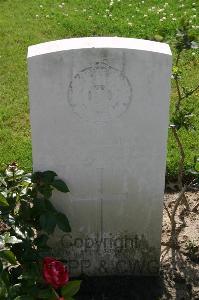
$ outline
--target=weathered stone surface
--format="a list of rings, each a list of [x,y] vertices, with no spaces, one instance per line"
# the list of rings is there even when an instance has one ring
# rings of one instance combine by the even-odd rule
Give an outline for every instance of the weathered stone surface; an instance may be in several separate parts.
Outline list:
[[[125,38],[81,38],[79,39],[69,39],[41,44],[29,47],[28,60],[33,156],[34,170],[54,169],[65,181],[71,190],[68,195],[54,194],[53,201],[58,209],[66,213],[72,226],[72,238],[64,236],[61,240],[59,232],[55,238],[54,255],[70,260],[72,274],[86,273],[92,275],[125,274],[156,274],[159,260],[165,168],[166,144],[168,125],[169,100],[171,67],[171,54],[168,44]]]

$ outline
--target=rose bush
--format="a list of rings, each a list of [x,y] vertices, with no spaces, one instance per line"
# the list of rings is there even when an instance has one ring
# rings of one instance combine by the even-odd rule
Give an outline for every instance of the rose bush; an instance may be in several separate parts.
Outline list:
[[[37,172],[32,174],[27,174],[18,168],[18,165],[14,162],[8,166],[4,172],[0,176],[0,277],[0,299],[5,300],[30,300],[47,299],[49,300],[68,299],[72,300],[74,295],[78,292],[81,282],[76,280],[70,281],[68,271],[62,263],[55,258],[52,258],[52,250],[49,246],[48,241],[49,237],[54,231],[56,227],[65,232],[71,232],[69,221],[66,216],[55,208],[50,200],[54,189],[65,193],[69,192],[67,185],[57,177],[56,173],[52,171]]]

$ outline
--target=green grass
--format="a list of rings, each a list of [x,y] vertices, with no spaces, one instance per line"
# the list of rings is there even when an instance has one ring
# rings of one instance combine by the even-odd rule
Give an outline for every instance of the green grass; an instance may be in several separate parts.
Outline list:
[[[67,0],[63,1],[51,0],[0,0],[0,168],[14,160],[18,161],[23,168],[30,171],[32,166],[31,151],[31,140],[29,118],[28,87],[27,78],[27,62],[26,58],[28,46],[34,44],[52,40],[70,37],[91,36],[120,36],[152,39],[155,35],[159,34],[171,45],[181,16],[186,15],[192,21],[193,31],[199,32],[198,26],[197,9],[199,9],[199,2],[187,0],[181,1],[167,0],[168,4],[160,0],[133,1],[127,0],[114,1],[112,6],[108,0]],[[184,55],[182,63],[184,72],[183,79],[187,86],[194,87],[199,79],[199,72],[197,65],[199,58],[198,50],[193,50]],[[195,124],[197,131],[189,133],[181,129],[180,134],[184,142],[186,155],[186,169],[193,165],[193,156],[199,153],[199,120],[196,119]],[[171,134],[169,133],[167,166],[169,175],[174,176],[177,171],[178,152]],[[199,102],[196,95],[189,100],[188,106],[194,106],[196,116],[199,112]],[[172,104],[177,94],[173,87],[172,94]]]

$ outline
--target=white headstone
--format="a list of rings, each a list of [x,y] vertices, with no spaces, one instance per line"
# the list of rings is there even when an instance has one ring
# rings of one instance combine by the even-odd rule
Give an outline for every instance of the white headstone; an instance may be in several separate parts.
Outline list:
[[[54,238],[54,256],[68,260],[72,274],[77,275],[83,272],[89,275],[140,274],[149,275],[157,274],[159,262],[165,170],[166,147],[168,120],[171,67],[171,53],[168,44],[136,39],[109,37],[93,37],[59,40],[29,47],[28,56],[31,122],[32,130],[33,164],[35,171],[53,170],[66,182],[70,190],[68,194],[55,193],[52,201],[57,208],[68,216],[72,229],[72,235],[62,235],[59,231]]]

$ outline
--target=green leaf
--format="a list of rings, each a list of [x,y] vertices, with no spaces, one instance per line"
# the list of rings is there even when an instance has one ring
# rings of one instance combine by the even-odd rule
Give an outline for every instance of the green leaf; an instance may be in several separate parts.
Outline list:
[[[57,298],[55,292],[50,288],[47,289],[39,291],[38,296],[40,300],[41,297],[41,299],[56,300]]]
[[[18,170],[15,172],[15,176],[20,176],[25,173],[24,172],[23,170]]]
[[[78,292],[80,288],[81,282],[80,280],[75,280],[71,281],[64,286],[62,287],[61,292],[62,296],[66,297],[66,299],[70,299],[69,297],[75,296],[74,295]]]
[[[21,200],[20,206],[19,213],[20,218],[23,218],[24,221],[30,220],[31,218],[31,210],[30,203],[26,201]]]
[[[3,185],[4,188],[7,187],[7,183],[4,177],[0,175],[0,182],[1,188]]]
[[[3,250],[1,251],[0,252],[0,258],[4,259],[5,260],[11,264],[16,265],[17,263],[16,259],[12,251],[8,250]]]
[[[57,213],[56,216],[56,221],[57,225],[62,231],[67,232],[71,232],[71,228],[67,217],[62,213]]]
[[[33,173],[31,177],[31,181],[34,183],[37,183],[41,181],[42,176],[42,172],[36,172],[34,173]]]
[[[9,299],[13,299],[15,297],[20,294],[21,286],[21,284],[16,284],[14,285],[9,287]]]
[[[54,189],[50,188],[52,187],[46,184],[43,185],[38,187],[38,191],[46,198],[48,199],[49,198],[52,196],[52,190]]]
[[[46,171],[42,172],[42,177],[44,182],[49,184],[52,183],[52,182],[57,175],[55,172],[51,171],[47,170],[49,171]]]
[[[13,177],[14,176],[14,172],[10,170],[7,168],[5,172],[6,176],[9,177]]]
[[[2,279],[1,277],[0,280],[0,299],[5,299],[5,295],[7,294],[7,288],[5,283]]]
[[[0,281],[2,281],[8,289],[10,286],[10,275],[8,271],[8,268],[5,268],[2,273],[0,279]]]
[[[20,242],[19,238],[18,240],[13,234],[11,237],[10,232],[6,232],[6,234],[5,232],[3,237],[4,239],[4,243],[7,244],[14,244]]]
[[[33,201],[33,208],[34,214],[38,216],[39,215],[44,212],[46,208],[45,207],[45,203],[43,199],[35,198]]]
[[[56,210],[52,203],[47,199],[44,199],[45,208],[47,211],[56,212]]]
[[[52,186],[58,190],[59,191],[65,193],[69,192],[69,190],[67,186],[64,182],[65,181],[59,180],[61,179],[57,179],[52,182]]]
[[[1,192],[0,194],[0,205],[3,206],[9,206],[9,205],[6,199],[2,194]]]
[[[56,224],[56,215],[53,213],[51,212],[47,212],[45,213],[40,216],[40,225],[42,229],[43,230],[47,232],[48,234],[52,234],[55,228]]]

